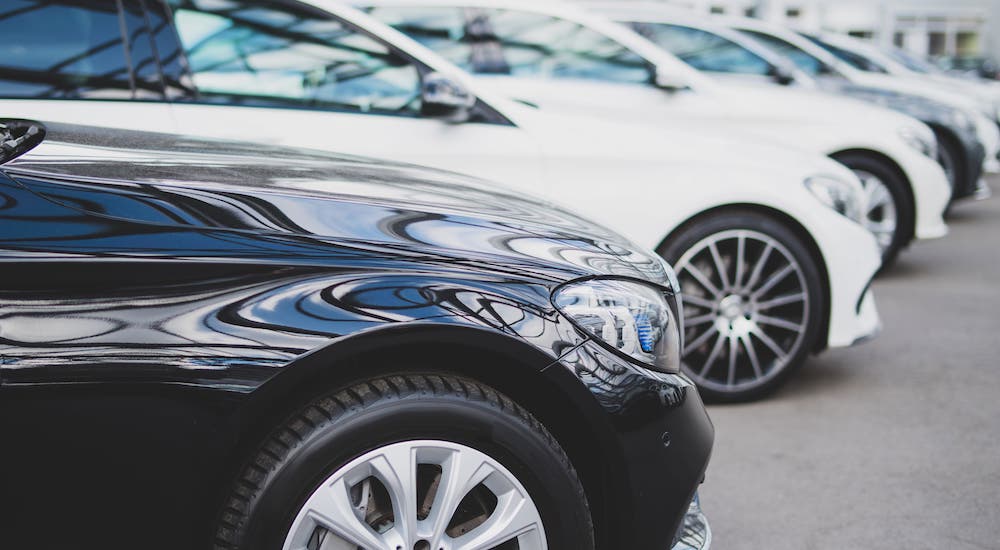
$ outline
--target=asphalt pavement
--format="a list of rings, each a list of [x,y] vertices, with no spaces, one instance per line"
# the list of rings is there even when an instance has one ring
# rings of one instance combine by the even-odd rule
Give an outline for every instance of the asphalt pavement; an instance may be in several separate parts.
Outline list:
[[[701,498],[714,530],[716,550],[767,550],[858,549],[922,550],[1000,549],[1000,193],[991,200],[957,204],[949,221],[952,230],[947,238],[916,243],[873,285],[885,329],[877,339],[856,348],[830,351],[810,360],[785,387],[766,401],[751,404],[711,406],[709,410],[716,427],[716,445]],[[991,183],[1000,192],[1000,178]]]

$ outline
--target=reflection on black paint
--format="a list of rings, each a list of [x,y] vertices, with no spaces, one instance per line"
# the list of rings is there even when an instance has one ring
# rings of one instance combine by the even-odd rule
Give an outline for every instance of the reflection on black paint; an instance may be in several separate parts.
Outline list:
[[[661,259],[578,217],[487,183],[409,166],[267,147],[49,125],[45,142],[0,169],[0,450],[0,546],[133,548],[199,548],[218,511],[216,500],[240,456],[242,439],[256,443],[250,403],[267,401],[268,389],[295,375],[297,365],[336,370],[344,365],[305,360],[349,337],[389,328],[393,337],[413,333],[413,324],[501,339],[511,350],[525,348],[551,364],[541,377],[566,383],[586,399],[586,409],[610,435],[622,515],[645,526],[663,523],[663,510],[683,510],[706,462],[712,430],[689,382],[681,376],[660,374],[627,362],[589,341],[553,310],[549,296],[556,285],[584,276],[616,274],[668,284]],[[50,527],[52,494],[69,510],[46,541],[18,544]],[[678,424],[697,424],[699,429],[674,435],[690,444],[661,445],[667,414]],[[662,477],[664,459],[693,449],[699,455]],[[671,532],[653,544],[641,541],[629,547],[664,547]],[[635,467],[651,475],[630,477]]]
[[[262,148],[135,133],[126,138],[80,128],[56,126],[42,145],[9,164],[0,185],[0,244],[5,273],[18,282],[0,289],[0,343],[11,382],[105,379],[127,380],[154,370],[174,381],[220,380],[227,388],[254,389],[273,371],[336,338],[392,323],[446,318],[530,340],[557,357],[581,343],[578,335],[556,317],[548,299],[552,286],[581,275],[614,273],[665,281],[660,259],[634,250],[617,237],[567,213],[449,174],[331,155]],[[133,150],[122,154],[126,140]]]

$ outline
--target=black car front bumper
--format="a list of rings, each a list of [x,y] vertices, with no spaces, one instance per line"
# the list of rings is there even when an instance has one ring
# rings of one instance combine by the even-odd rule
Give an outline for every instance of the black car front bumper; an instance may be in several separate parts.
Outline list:
[[[595,452],[601,452],[605,459],[603,494],[612,501],[605,511],[606,520],[617,526],[613,548],[670,549],[676,544],[698,488],[704,478],[714,439],[714,429],[695,385],[682,375],[659,373],[628,363],[593,343],[585,343],[564,355],[559,362],[579,379],[595,400],[608,432],[594,440]]]

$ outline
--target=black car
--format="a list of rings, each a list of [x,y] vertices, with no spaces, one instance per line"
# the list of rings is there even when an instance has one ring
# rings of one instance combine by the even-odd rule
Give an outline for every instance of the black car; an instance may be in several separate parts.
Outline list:
[[[679,373],[680,323],[674,275],[656,255],[571,214],[457,175],[349,157],[161,135],[5,120],[0,129],[0,423],[0,547],[14,549],[351,549],[430,550],[467,548],[536,550],[706,548],[710,537],[696,498],[712,448],[713,429],[694,385]]]
[[[824,84],[842,94],[897,110],[920,120],[932,128],[938,141],[938,158],[953,187],[953,200],[973,197],[983,190],[983,163],[988,153],[981,142],[974,122],[959,109],[925,97],[895,90],[835,80]],[[829,43],[817,36],[805,33],[799,34],[855,69],[865,72],[886,73],[885,69],[866,57]],[[836,71],[832,67],[826,67],[829,73]],[[766,40],[758,35],[757,39]]]

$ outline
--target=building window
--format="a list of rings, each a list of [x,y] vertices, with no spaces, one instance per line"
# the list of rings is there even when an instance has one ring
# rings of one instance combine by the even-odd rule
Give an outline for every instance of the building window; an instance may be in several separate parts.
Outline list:
[[[960,56],[972,56],[980,54],[979,34],[975,32],[965,31],[963,32],[958,32],[956,37],[957,43],[956,45],[957,51],[956,53]]]
[[[797,19],[801,17],[802,13],[801,8],[794,7],[792,8],[787,8],[785,14],[788,19]]]
[[[865,30],[851,30],[853,31],[848,31],[848,35],[857,38],[867,40],[871,40],[874,36],[874,32]]]
[[[748,17],[753,18],[757,17],[757,8],[755,7],[749,7],[744,10],[744,13],[747,18]]]
[[[947,48],[947,35],[942,32],[932,32],[928,34],[928,52],[930,56],[934,57],[946,55],[948,53]]]
[[[905,33],[901,32],[895,32],[893,38],[893,43],[896,47],[901,48],[905,48]]]
[[[726,6],[715,5],[710,7],[710,13],[715,14],[725,14],[726,12]]]

